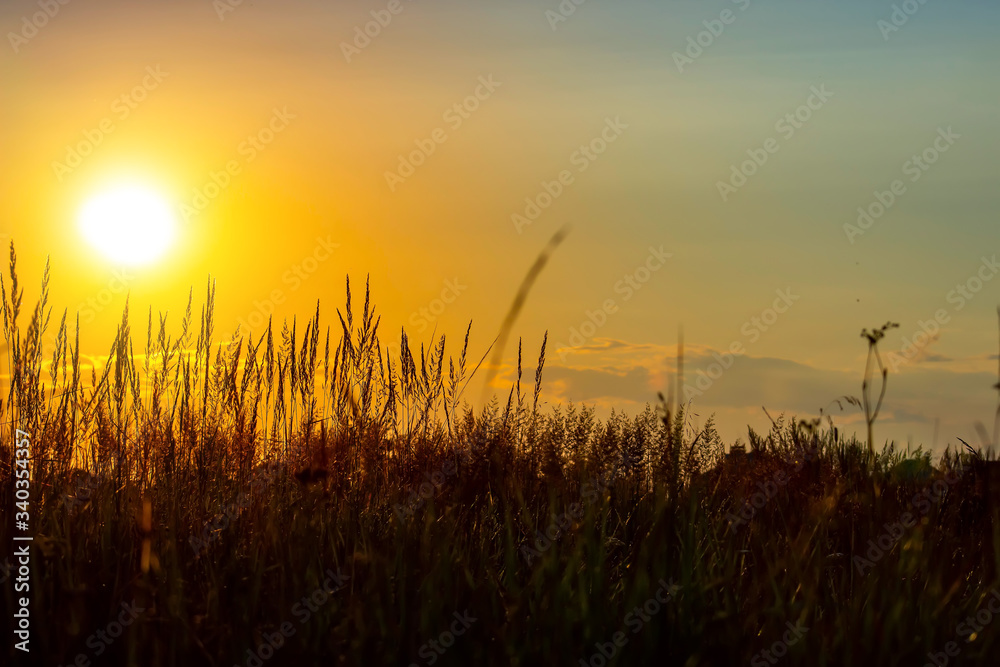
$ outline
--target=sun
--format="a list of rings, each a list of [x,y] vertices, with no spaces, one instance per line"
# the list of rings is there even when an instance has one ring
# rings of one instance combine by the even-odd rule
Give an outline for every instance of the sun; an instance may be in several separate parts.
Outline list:
[[[137,266],[151,263],[163,256],[172,245],[177,233],[177,222],[166,200],[153,190],[142,185],[122,185],[95,195],[84,204],[79,213],[79,228],[82,235],[90,245],[108,259],[122,265]]]

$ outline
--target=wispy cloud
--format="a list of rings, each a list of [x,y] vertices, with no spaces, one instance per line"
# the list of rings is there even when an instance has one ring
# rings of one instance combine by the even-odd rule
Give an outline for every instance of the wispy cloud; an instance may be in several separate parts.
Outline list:
[[[817,417],[822,410],[848,431],[864,423],[858,410],[843,402],[838,406],[834,400],[845,395],[860,395],[862,365],[855,371],[827,368],[782,358],[741,355],[699,396],[691,398],[691,409],[703,417],[715,412],[723,434],[732,438],[745,433],[747,420],[765,426],[767,422],[762,407],[773,415],[784,413],[805,418]],[[939,420],[942,442],[955,435],[970,433],[975,420],[991,421],[997,395],[990,389],[997,379],[991,363],[997,355],[957,358],[931,353],[890,375],[886,401],[876,429],[876,436],[904,441],[910,437],[931,446],[935,420]],[[665,391],[676,371],[675,346],[599,338],[577,349],[565,365],[553,360],[545,370],[544,397],[551,402],[569,400],[591,404],[600,408],[640,406],[657,402],[657,391]],[[687,345],[684,351],[685,379],[687,383],[708,373],[723,351],[701,345]]]

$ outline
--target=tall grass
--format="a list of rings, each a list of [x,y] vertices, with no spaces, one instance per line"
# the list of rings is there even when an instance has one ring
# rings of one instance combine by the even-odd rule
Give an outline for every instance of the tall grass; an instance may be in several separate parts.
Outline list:
[[[633,417],[616,411],[602,422],[589,407],[569,404],[544,410],[539,401],[548,337],[540,344],[532,383],[523,384],[522,343],[508,396],[475,410],[463,398],[482,363],[472,366],[470,327],[456,346],[442,336],[418,346],[401,330],[398,356],[385,352],[367,283],[361,308],[353,304],[350,280],[334,320],[317,308],[308,318],[216,339],[214,286],[209,282],[197,322],[193,292],[179,324],[146,314],[145,349],[136,355],[127,304],[104,363],[88,369],[81,361],[79,324],[60,316],[52,357],[44,357],[41,340],[50,322],[47,266],[40,300],[25,325],[13,247],[9,281],[0,282],[11,389],[0,407],[0,503],[13,507],[12,428],[31,434],[35,555],[33,562],[34,664],[69,664],[80,651],[95,659],[86,639],[114,619],[124,601],[146,609],[101,658],[102,664],[239,665],[318,587],[329,569],[350,577],[266,664],[428,664],[427,647],[465,610],[478,620],[434,664],[577,665],[622,630],[629,637],[614,663],[706,665],[747,661],[781,637],[787,621],[810,628],[784,661],[790,664],[919,664],[954,638],[956,622],[978,609],[997,578],[1000,540],[986,474],[989,455],[950,451],[923,479],[899,475],[903,460],[929,460],[923,451],[904,455],[890,446],[879,453],[814,422],[776,419],[766,435],[748,429],[747,456],[729,455],[710,418],[703,425],[671,395]],[[908,507],[915,495],[964,465],[970,469],[870,569],[854,562]],[[680,586],[674,598],[632,633],[626,615],[652,597],[661,579]],[[743,525],[733,526],[729,518],[782,470],[788,477]],[[992,627],[961,648],[971,662],[994,654],[1000,644]],[[9,635],[14,593],[4,587],[2,629]],[[10,521],[0,529],[0,542],[10,544]]]

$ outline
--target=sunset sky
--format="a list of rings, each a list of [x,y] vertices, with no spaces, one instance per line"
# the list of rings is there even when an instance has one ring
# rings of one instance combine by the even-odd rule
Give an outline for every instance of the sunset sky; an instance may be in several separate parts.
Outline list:
[[[783,0],[517,2],[197,0],[151,2],[8,0],[0,6],[4,45],[0,50],[0,234],[15,241],[27,301],[33,305],[46,256],[51,257],[53,318],[80,310],[83,348],[105,355],[129,291],[133,330],[145,329],[147,310],[168,311],[176,328],[192,285],[199,306],[210,274],[217,284],[216,340],[228,337],[241,321],[257,333],[266,316],[307,318],[320,298],[326,323],[334,324],[349,273],[357,296],[368,274],[384,337],[397,345],[401,325],[418,344],[444,332],[454,353],[472,319],[471,355],[478,360],[495,336],[525,272],[554,233],[568,223],[572,229],[541,275],[515,327],[498,384],[508,388],[519,335],[532,369],[545,331],[549,332],[544,397],[551,403],[569,400],[636,413],[668,386],[679,328],[683,325],[688,396],[701,421],[714,412],[726,441],[768,424],[764,411],[814,418],[825,407],[848,429],[861,423],[857,409],[829,407],[837,396],[859,393],[867,348],[860,330],[898,321],[881,348],[897,354],[921,327],[938,334],[892,371],[877,436],[933,446],[973,438],[976,419],[991,427],[996,406],[1000,237],[997,233],[1000,90],[997,71],[1000,6],[993,0],[798,2]],[[83,238],[80,215],[93,198],[127,185],[140,185],[161,195],[178,227],[161,256],[126,270]]]

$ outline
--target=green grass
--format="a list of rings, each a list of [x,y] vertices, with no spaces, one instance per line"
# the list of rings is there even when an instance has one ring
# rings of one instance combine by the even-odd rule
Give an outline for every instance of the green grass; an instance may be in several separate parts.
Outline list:
[[[266,664],[429,665],[430,646],[463,613],[475,618],[434,665],[579,665],[624,632],[612,664],[723,665],[767,661],[760,657],[793,624],[809,628],[780,664],[921,665],[956,638],[964,662],[990,664],[1000,648],[1000,622],[984,627],[969,644],[955,634],[958,623],[981,608],[998,582],[998,541],[989,462],[969,451],[949,452],[932,469],[925,453],[878,452],[814,423],[777,419],[768,434],[748,433],[750,463],[729,458],[710,421],[702,426],[665,402],[632,418],[618,413],[601,422],[586,406],[538,410],[545,342],[531,383],[521,386],[521,355],[508,399],[473,412],[462,395],[476,369],[468,356],[469,334],[455,347],[440,339],[415,351],[402,333],[399,359],[386,358],[368,292],[356,318],[348,283],[346,307],[327,325],[319,312],[252,340],[236,336],[215,342],[211,286],[197,322],[191,305],[179,324],[147,317],[145,348],[134,354],[128,308],[100,373],[80,365],[78,327],[50,322],[46,271],[40,302],[29,315],[23,311],[12,249],[10,281],[3,284],[4,327],[11,371],[11,391],[0,407],[0,500],[6,516],[14,508],[13,428],[30,433],[32,450],[32,652],[26,661],[7,641],[2,653],[25,664],[70,665],[82,651],[92,664],[247,665],[247,652],[289,623],[294,632]],[[144,610],[100,658],[86,640],[118,617],[124,602]],[[862,567],[853,561],[909,510],[915,517],[884,554]],[[15,595],[9,580],[1,590],[3,636],[11,637]],[[740,526],[730,519],[762,486],[772,495]],[[653,597],[662,582],[677,586],[672,598],[645,616],[636,612]],[[340,590],[318,594],[328,571],[347,576]],[[56,330],[56,349],[43,355],[41,339],[49,323]],[[11,545],[12,521],[4,521],[0,543]],[[302,597],[326,598],[306,615]],[[948,493],[919,500],[936,483]],[[952,485],[943,474],[968,468]]]

